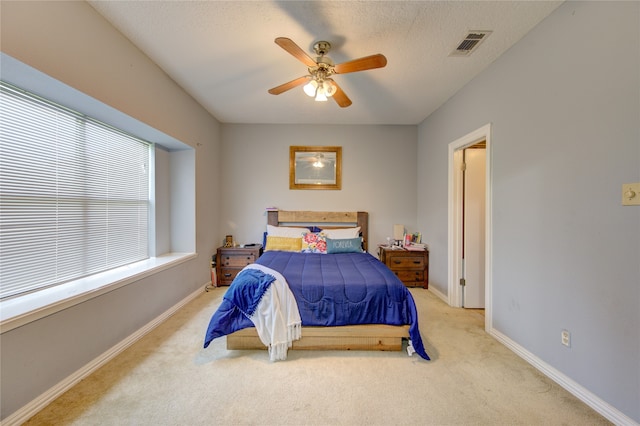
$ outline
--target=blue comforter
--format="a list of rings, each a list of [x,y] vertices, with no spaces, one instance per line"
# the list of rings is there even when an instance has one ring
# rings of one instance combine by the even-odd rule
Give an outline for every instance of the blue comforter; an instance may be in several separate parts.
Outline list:
[[[415,352],[425,359],[429,359],[423,345],[418,326],[418,316],[414,300],[410,292],[391,270],[369,253],[316,254],[278,251],[267,251],[256,262],[281,273],[286,280],[297,302],[303,326],[336,326],[360,324],[369,324],[410,325],[409,333]],[[205,338],[205,348],[215,338],[232,333],[243,328],[252,327],[253,323],[225,296],[219,308],[212,317]]]

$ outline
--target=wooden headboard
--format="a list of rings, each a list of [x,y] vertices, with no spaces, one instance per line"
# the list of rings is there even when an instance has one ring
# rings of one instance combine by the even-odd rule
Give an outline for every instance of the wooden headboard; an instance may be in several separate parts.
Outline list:
[[[360,231],[363,238],[363,248],[367,252],[368,244],[368,212],[330,212],[298,211],[268,210],[268,224],[274,226],[301,226],[312,225],[322,229],[360,226]]]

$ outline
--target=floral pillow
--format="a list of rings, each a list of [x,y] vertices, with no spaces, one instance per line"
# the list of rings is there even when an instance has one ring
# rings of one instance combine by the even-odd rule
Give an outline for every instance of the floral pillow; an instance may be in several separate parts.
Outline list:
[[[326,254],[327,250],[327,245],[326,236],[323,232],[317,233],[312,232],[308,232],[303,235],[302,239],[302,243],[301,252],[306,253],[317,253]]]

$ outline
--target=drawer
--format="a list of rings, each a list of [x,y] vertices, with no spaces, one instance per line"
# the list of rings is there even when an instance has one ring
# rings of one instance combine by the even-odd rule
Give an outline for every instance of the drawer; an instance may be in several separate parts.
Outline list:
[[[241,270],[242,269],[221,268],[220,271],[220,275],[218,278],[219,281],[219,285],[230,285],[233,280]]]
[[[252,252],[251,254],[231,255],[221,255],[221,266],[238,267],[243,267],[255,262],[255,256]]]
[[[416,271],[418,270],[399,270],[394,272],[399,279],[405,283],[409,283],[416,282],[414,283],[424,284],[424,270]]]
[[[391,255],[389,259],[388,265],[392,270],[401,269],[424,269],[425,265],[425,261],[424,256],[395,256]]]

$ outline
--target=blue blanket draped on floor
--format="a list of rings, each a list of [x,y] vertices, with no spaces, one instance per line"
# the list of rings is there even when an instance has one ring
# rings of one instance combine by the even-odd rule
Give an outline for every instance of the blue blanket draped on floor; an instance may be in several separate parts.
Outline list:
[[[204,348],[208,347],[211,341],[216,338],[232,333],[241,329],[254,326],[253,322],[248,318],[253,314],[264,294],[275,278],[260,271],[252,269],[243,269],[236,277],[224,296],[221,305],[211,318],[205,339]]]

